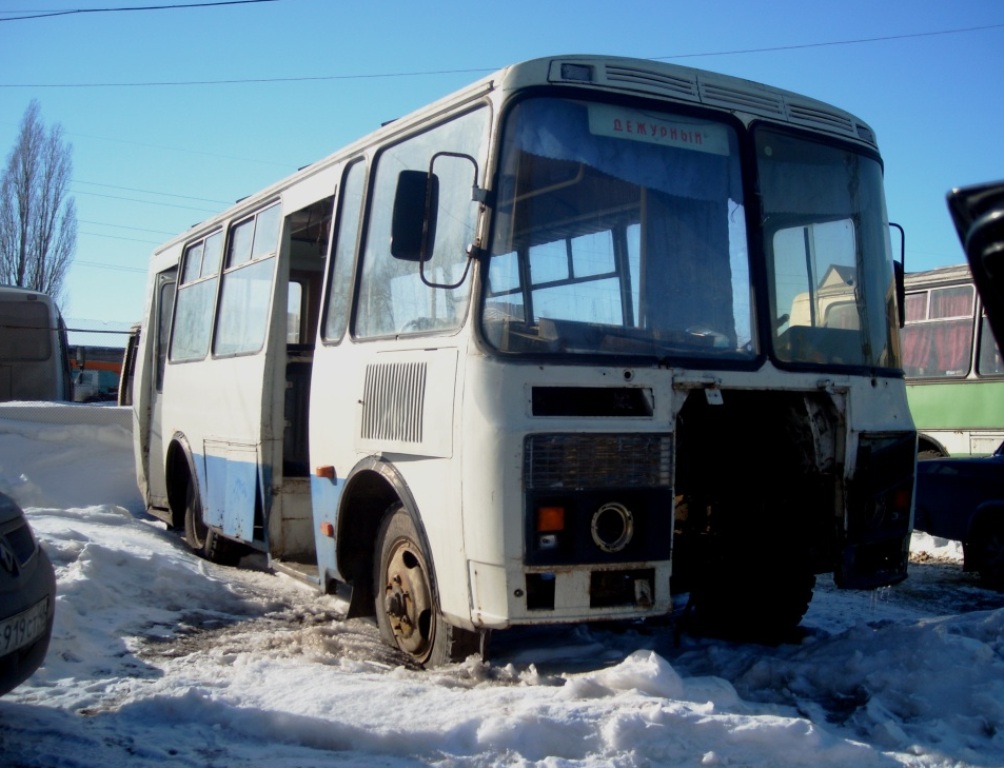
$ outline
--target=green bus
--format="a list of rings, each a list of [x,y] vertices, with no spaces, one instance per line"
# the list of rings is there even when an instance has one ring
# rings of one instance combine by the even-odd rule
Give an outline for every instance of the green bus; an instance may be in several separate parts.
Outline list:
[[[968,266],[963,264],[906,275],[906,321],[901,333],[904,372],[906,377],[908,402],[918,431],[918,451],[921,458],[942,456],[981,455],[991,454],[1004,439],[1004,362],[991,330]]]

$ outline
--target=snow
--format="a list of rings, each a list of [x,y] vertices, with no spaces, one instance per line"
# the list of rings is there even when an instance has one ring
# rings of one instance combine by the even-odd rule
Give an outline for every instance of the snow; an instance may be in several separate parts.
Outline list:
[[[798,639],[776,646],[734,643],[677,632],[682,604],[667,622],[519,630],[494,636],[491,657],[429,671],[415,670],[379,642],[372,622],[343,619],[347,606],[339,596],[320,595],[289,577],[269,573],[264,558],[246,557],[240,569],[217,567],[190,554],[177,534],[145,516],[133,474],[129,412],[119,407],[17,404],[0,406],[0,489],[19,501],[57,569],[57,620],[46,662],[30,680],[0,699],[0,766],[185,766],[305,768],[316,766],[632,766],[1004,766],[1004,596],[980,588],[975,575],[962,572],[960,545],[915,533],[910,578],[901,585],[873,592],[839,591],[823,576]]]

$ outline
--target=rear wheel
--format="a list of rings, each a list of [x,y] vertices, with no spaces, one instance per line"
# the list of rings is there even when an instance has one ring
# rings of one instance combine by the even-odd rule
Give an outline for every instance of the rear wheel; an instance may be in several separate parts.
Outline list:
[[[223,565],[236,565],[244,551],[244,547],[238,543],[221,536],[207,526],[204,520],[202,506],[197,483],[190,477],[186,487],[185,502],[185,542],[198,554],[208,560]]]
[[[381,637],[387,644],[398,648],[421,665],[434,666],[461,660],[479,651],[479,634],[451,626],[440,613],[433,584],[434,575],[412,520],[400,503],[394,503],[386,513],[377,536],[374,581],[375,614]]]

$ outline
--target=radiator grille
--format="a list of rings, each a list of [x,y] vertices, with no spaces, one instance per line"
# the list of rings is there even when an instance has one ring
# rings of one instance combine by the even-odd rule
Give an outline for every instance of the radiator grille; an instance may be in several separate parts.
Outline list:
[[[527,489],[638,488],[670,488],[672,481],[672,434],[625,435],[621,434],[547,434],[527,436],[525,445],[524,460],[524,481]]]
[[[423,362],[409,363],[371,364],[366,366],[363,402],[361,436],[365,439],[372,439],[418,443],[423,440],[423,417],[427,372],[427,364]]]

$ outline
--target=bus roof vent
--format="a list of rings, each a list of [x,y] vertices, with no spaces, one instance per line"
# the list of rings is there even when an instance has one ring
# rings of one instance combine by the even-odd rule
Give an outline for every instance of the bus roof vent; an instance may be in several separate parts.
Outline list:
[[[821,108],[817,106],[794,102],[789,102],[788,109],[790,121],[797,123],[837,133],[858,137],[854,122],[848,115],[838,112]]]
[[[719,82],[701,80],[701,96],[704,103],[711,104],[767,116],[784,116],[784,104],[779,95],[766,91],[740,90]]]
[[[658,72],[632,67],[608,64],[606,68],[606,77],[608,82],[649,92],[669,94],[679,98],[697,100],[697,85],[694,79],[689,77]]]

